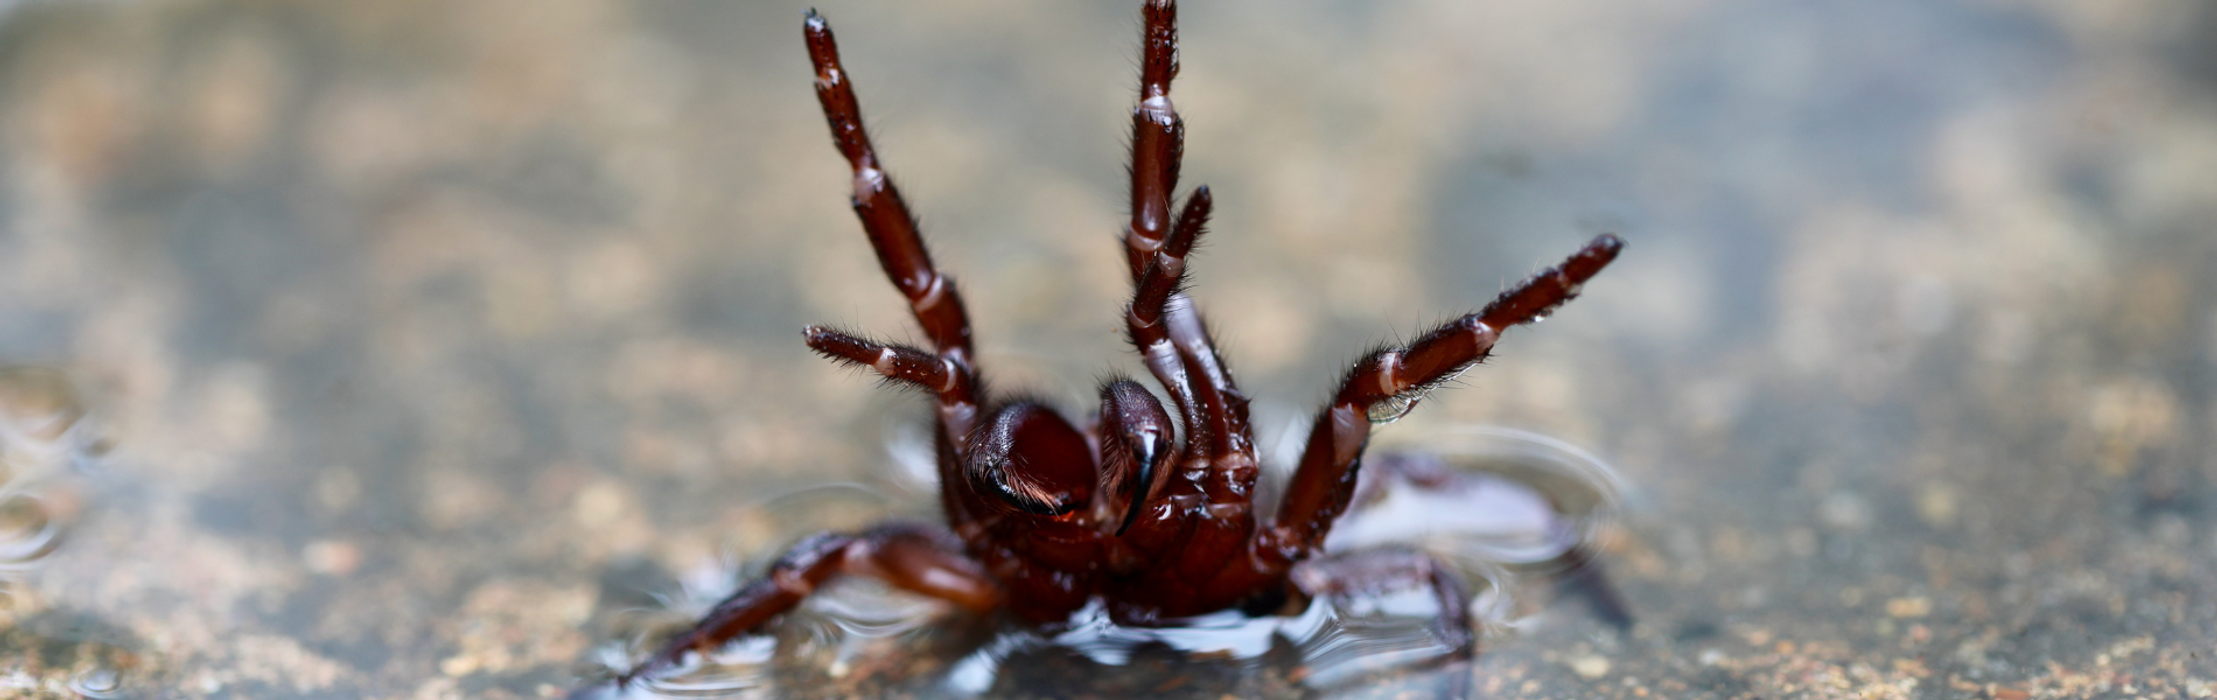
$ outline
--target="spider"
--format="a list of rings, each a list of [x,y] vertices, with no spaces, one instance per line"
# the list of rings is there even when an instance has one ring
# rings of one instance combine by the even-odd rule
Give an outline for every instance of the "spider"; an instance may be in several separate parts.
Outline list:
[[[1483,309],[1433,328],[1404,347],[1383,347],[1353,365],[1330,402],[1316,414],[1303,453],[1274,514],[1255,513],[1258,462],[1246,395],[1237,388],[1183,285],[1190,256],[1212,210],[1210,189],[1198,186],[1173,207],[1184,129],[1169,92],[1179,68],[1175,0],[1145,0],[1140,96],[1133,115],[1129,221],[1122,240],[1134,290],[1123,320],[1128,339],[1176,412],[1135,380],[1113,376],[1100,387],[1098,413],[1076,423],[1039,401],[989,394],[976,363],[967,311],[954,282],[935,267],[912,216],[872,148],[829,24],[811,9],[804,30],[818,97],[837,148],[852,167],[852,204],[888,278],[906,300],[931,347],[885,343],[819,325],[804,330],[807,346],[823,356],[923,391],[934,399],[937,474],[946,527],[896,522],[853,533],[822,533],[794,543],[769,569],[616,680],[618,687],[678,667],[691,652],[705,652],[763,626],[838,576],[866,576],[982,614],[1003,610],[1034,625],[1054,625],[1097,601],[1118,624],[1148,626],[1233,608],[1259,615],[1294,609],[1312,599],[1428,588],[1441,613],[1430,631],[1459,659],[1476,653],[1464,586],[1448,565],[1416,550],[1386,549],[1318,556],[1334,521],[1349,508],[1372,425],[1398,417],[1432,390],[1487,357],[1502,331],[1540,319],[1578,294],[1582,285],[1616,257],[1624,242],[1602,234],[1564,261],[1508,289]]]

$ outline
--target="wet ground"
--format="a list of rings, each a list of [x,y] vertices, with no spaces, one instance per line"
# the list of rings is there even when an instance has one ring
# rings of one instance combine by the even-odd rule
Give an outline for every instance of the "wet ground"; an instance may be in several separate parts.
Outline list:
[[[1603,230],[1630,241],[1626,255],[1553,320],[1508,335],[1496,359],[1383,434],[1409,438],[1476,424],[1551,435],[1610,462],[1624,485],[1601,555],[1638,622],[1620,634],[1580,607],[1534,599],[1487,635],[1471,681],[1483,697],[2209,697],[2217,686],[2217,131],[2217,10],[2195,2],[2028,0],[1820,2],[1190,2],[1177,100],[1189,123],[1186,182],[1211,184],[1219,209],[1194,292],[1223,334],[1269,444],[1278,444],[1362,348],[1472,307]],[[904,336],[904,318],[845,206],[846,177],[814,109],[795,2],[332,2],[10,2],[0,23],[0,364],[0,549],[0,694],[111,697],[556,697],[691,587],[713,587],[799,533],[929,510],[898,464],[922,407],[806,355],[797,329],[827,321]],[[884,155],[969,297],[985,366],[998,382],[1079,404],[1105,369],[1138,370],[1114,332],[1124,285],[1114,251],[1137,28],[1131,3],[826,2]],[[1210,676],[1207,664],[1142,659],[1116,687],[1238,695],[1278,692],[1271,679]],[[793,671],[864,677],[919,659],[897,650]],[[1421,693],[1425,674],[1389,674],[1374,694]]]

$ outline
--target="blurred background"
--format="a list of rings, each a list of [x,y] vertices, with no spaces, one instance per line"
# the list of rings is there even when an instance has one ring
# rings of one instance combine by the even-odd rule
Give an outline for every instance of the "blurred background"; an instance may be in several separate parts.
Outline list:
[[[1509,334],[1496,358],[1383,434],[1471,424],[1531,429],[1603,455],[1628,486],[1604,559],[1641,623],[1622,635],[1569,611],[1488,638],[1477,686],[1487,697],[2209,697],[2217,676],[2217,5],[2186,0],[1189,1],[1176,101],[1189,124],[1185,184],[1211,184],[1219,206],[1194,293],[1221,333],[1269,445],[1299,438],[1301,418],[1364,347],[1468,310],[1604,230],[1628,240],[1627,254],[1551,321]],[[827,482],[898,483],[894,446],[926,417],[920,402],[809,357],[797,331],[816,321],[914,337],[846,205],[847,172],[826,138],[799,35],[803,2],[55,0],[0,4],[0,362],[0,688],[101,697],[543,697],[560,694],[624,628],[617,620],[694,570],[760,556],[800,533],[930,510],[928,495],[791,512],[778,497]],[[971,303],[984,366],[995,380],[1081,407],[1104,371],[1139,372],[1116,332],[1125,286],[1116,246],[1138,40],[1136,3],[818,2],[835,27],[882,154]]]

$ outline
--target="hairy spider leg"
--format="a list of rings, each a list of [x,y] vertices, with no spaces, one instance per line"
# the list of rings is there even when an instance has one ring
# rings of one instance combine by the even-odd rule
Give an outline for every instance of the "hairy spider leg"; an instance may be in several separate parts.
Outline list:
[[[816,90],[835,142],[854,170],[854,207],[890,280],[903,293],[937,353],[880,343],[821,328],[808,330],[809,345],[829,358],[874,369],[892,381],[931,390],[938,399],[940,491],[950,525],[982,565],[1004,586],[1012,610],[1037,621],[1066,615],[1081,603],[1090,583],[1063,574],[1088,569],[1093,549],[1091,510],[1063,518],[1092,495],[1094,461],[1084,437],[1056,413],[1031,401],[1016,401],[990,408],[974,365],[967,314],[951,280],[934,270],[913,218],[880,167],[866,135],[851,84],[841,66],[829,23],[811,10],[806,21],[807,44],[817,75]],[[1063,552],[1088,555],[1085,564],[1054,561]]]
[[[1135,279],[1132,301],[1125,307],[1127,338],[1156,378],[1170,392],[1184,419],[1187,439],[1202,433],[1198,420],[1201,412],[1191,379],[1173,341],[1167,320],[1170,302],[1185,282],[1185,261],[1204,229],[1214,202],[1205,184],[1189,196],[1168,237],[1156,249]],[[1103,386],[1104,404],[1101,433],[1105,436],[1134,429],[1131,416],[1151,417],[1163,413],[1159,401],[1132,381],[1120,380]],[[1177,464],[1182,456],[1174,438],[1166,451],[1150,451],[1136,468],[1142,472],[1129,495],[1125,515],[1116,534],[1125,536],[1171,470],[1157,468],[1162,463]],[[1167,531],[1157,527],[1148,539],[1161,540]],[[1113,457],[1104,449],[1104,468]],[[1116,476],[1115,471],[1104,469],[1104,477]],[[1160,550],[1161,542],[1156,542],[1147,550]]]
[[[1175,0],[1149,0],[1143,7],[1143,46],[1140,100],[1133,113],[1130,220],[1124,241],[1131,275],[1136,285],[1142,284],[1148,269],[1170,257],[1182,262],[1193,238],[1185,237],[1186,249],[1172,250],[1181,228],[1197,234],[1209,213],[1210,203],[1205,187],[1193,193],[1175,221],[1170,213],[1183,155],[1184,125],[1169,95],[1179,67]],[[1186,438],[1189,462],[1228,452],[1252,451],[1245,423],[1245,399],[1237,391],[1189,299],[1173,286],[1164,301],[1170,341],[1185,371],[1182,378],[1193,393],[1194,406],[1185,418],[1190,432]],[[1151,361],[1150,367],[1174,394],[1181,393],[1162,374]],[[1140,347],[1144,357],[1150,348]]]
[[[1173,441],[1171,453],[1160,458],[1169,465],[1180,465],[1205,459],[1205,449],[1194,447],[1206,431],[1201,425],[1203,413],[1194,386],[1194,381],[1170,334],[1169,306],[1185,278],[1185,259],[1203,229],[1212,200],[1205,185],[1193,194],[1169,238],[1160,246],[1135,282],[1133,298],[1125,311],[1127,337],[1151,372],[1170,394],[1183,420],[1186,447],[1182,449]],[[1167,493],[1152,479],[1132,496],[1139,502],[1127,505],[1134,511],[1128,522],[1138,522],[1138,512],[1154,511],[1135,534],[1128,523],[1119,529],[1134,547],[1157,554],[1182,542],[1191,523],[1188,512],[1199,505],[1198,490],[1189,478],[1175,482],[1185,488],[1176,493]],[[1104,413],[1103,434],[1120,427]],[[1172,469],[1159,469],[1163,481],[1169,482]]]
[[[1251,503],[1257,471],[1246,397],[1238,390],[1190,299],[1177,290],[1185,259],[1211,208],[1206,187],[1195,192],[1174,222],[1169,216],[1183,151],[1183,124],[1170,98],[1171,85],[1179,69],[1175,0],[1150,0],[1143,7],[1143,50],[1139,104],[1134,108],[1131,174],[1131,217],[1124,240],[1136,294],[1127,323],[1140,356],[1178,405],[1186,430],[1180,457],[1180,477],[1166,487],[1162,507],[1150,507],[1126,536],[1136,547],[1163,554],[1176,547],[1172,570],[1181,588],[1194,587],[1218,576],[1248,540],[1254,524]],[[1150,585],[1158,588],[1173,583],[1155,575]],[[1208,600],[1201,605],[1221,608],[1224,601]]]
[[[1127,337],[1151,371],[1171,394],[1184,419],[1189,441],[1204,431],[1197,422],[1201,411],[1192,380],[1173,340],[1167,319],[1170,313],[1170,305],[1184,283],[1186,258],[1203,230],[1214,201],[1205,185],[1190,197],[1168,239],[1152,253],[1146,266],[1135,276],[1133,297],[1126,310]]]
[[[804,539],[791,546],[763,576],[747,584],[717,604],[695,627],[676,637],[616,680],[620,689],[641,678],[679,668],[688,652],[708,653],[789,610],[836,576],[871,575],[899,588],[949,602],[979,614],[990,613],[1004,602],[996,582],[978,563],[961,554],[961,544],[941,529],[919,523],[888,523],[854,534],[823,532]]]
[[[1132,216],[1125,239],[1128,261],[1136,285],[1146,276],[1146,270],[1168,252],[1182,261],[1194,238],[1186,237],[1186,249],[1172,250],[1179,229],[1191,229],[1196,237],[1211,209],[1205,186],[1193,193],[1176,221],[1168,218],[1182,162],[1184,125],[1169,95],[1179,68],[1176,0],[1150,0],[1143,5],[1143,47],[1140,101],[1134,110],[1131,199]],[[1188,417],[1189,428],[1199,428],[1186,437],[1188,461],[1233,454],[1252,456],[1252,439],[1247,424],[1246,398],[1239,393],[1190,299],[1173,287],[1165,305],[1170,337],[1194,394],[1196,417]],[[1202,484],[1215,501],[1232,500],[1251,488],[1252,474],[1244,482],[1218,474]],[[1211,471],[1221,472],[1224,465],[1214,464]]]
[[[890,282],[902,293],[936,353],[963,380],[947,384],[953,390],[937,391],[936,419],[940,429],[939,472],[949,523],[959,531],[968,531],[975,514],[957,506],[956,490],[944,487],[962,479],[961,466],[984,399],[973,357],[971,330],[965,306],[953,280],[935,270],[915,220],[878,160],[866,133],[851,81],[840,63],[833,33],[827,21],[810,9],[805,22],[806,44],[816,76],[815,89],[836,146],[853,169],[852,205]]]
[[[1583,284],[1616,257],[1624,243],[1616,236],[1603,233],[1559,265],[1541,271],[1508,290],[1478,312],[1441,325],[1402,348],[1383,348],[1353,365],[1333,400],[1317,414],[1302,456],[1272,525],[1256,534],[1255,557],[1279,570],[1319,549],[1333,522],[1347,509],[1356,487],[1360,459],[1372,427],[1373,410],[1386,409],[1395,417],[1429,391],[1485,358],[1504,329],[1543,318],[1549,311],[1577,296]]]
[[[1169,98],[1171,83],[1179,70],[1175,3],[1171,0],[1150,0],[1143,7],[1143,44],[1140,101],[1133,113],[1132,159],[1130,165],[1131,220],[1125,236],[1130,273],[1136,280],[1154,259],[1152,254],[1161,248],[1172,226],[1170,208],[1182,155],[1183,125]]]
[[[1408,590],[1428,590],[1434,598],[1438,613],[1428,629],[1448,651],[1440,660],[1449,665],[1448,686],[1441,698],[1469,698],[1470,665],[1477,653],[1477,639],[1471,625],[1468,588],[1451,566],[1426,553],[1408,549],[1381,549],[1345,553],[1302,562],[1292,570],[1290,579],[1294,586],[1310,598],[1324,597],[1343,607],[1354,601]]]
[[[1200,406],[1192,376],[1161,320],[1183,277],[1183,253],[1190,249],[1190,237],[1184,249],[1173,251],[1167,247],[1180,229],[1197,234],[1211,204],[1203,193],[1190,198],[1180,222],[1171,220],[1171,207],[1183,148],[1183,124],[1168,96],[1178,65],[1174,3],[1151,1],[1143,5],[1143,44],[1140,101],[1134,109],[1130,181],[1130,217],[1124,238],[1129,270],[1135,284],[1135,298],[1129,314],[1146,317],[1129,319],[1142,324],[1131,333],[1136,350],[1178,407],[1186,433],[1181,457],[1204,458],[1190,448],[1203,431]],[[1150,288],[1147,278],[1149,270],[1156,270],[1155,301],[1148,303],[1141,298]]]
[[[975,373],[967,371],[954,359],[905,345],[882,343],[821,326],[810,326],[803,330],[806,344],[818,354],[848,366],[868,368],[891,382],[929,392],[936,398],[942,433],[938,440],[942,508],[950,524],[970,540],[969,532],[980,530],[978,522],[991,508],[969,484],[959,466],[964,462],[947,433],[955,423],[946,418],[951,415],[964,417],[964,422],[974,422],[978,399]]]
[[[810,326],[804,329],[804,340],[810,348],[826,358],[851,366],[869,368],[891,381],[921,389],[941,397],[959,397],[974,394],[974,375],[962,371],[956,362],[948,358],[906,345],[882,343],[821,326]]]

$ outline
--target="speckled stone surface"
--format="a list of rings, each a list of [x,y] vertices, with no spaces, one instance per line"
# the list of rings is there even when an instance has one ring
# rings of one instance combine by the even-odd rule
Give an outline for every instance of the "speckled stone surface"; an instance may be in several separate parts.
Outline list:
[[[1601,230],[1624,235],[1627,254],[1552,320],[1508,335],[1497,358],[1384,434],[1495,424],[1556,436],[1608,458],[1628,485],[1602,555],[1639,622],[1618,634],[1575,607],[1530,602],[1517,625],[1489,631],[1471,680],[1483,698],[2203,698],[2217,690],[2217,39],[2217,8],[2183,0],[1879,0],[1868,2],[1188,1],[1178,104],[1189,124],[1185,183],[1212,185],[1219,213],[1196,269],[1197,299],[1222,331],[1269,445],[1283,441],[1356,352],[1467,309]],[[795,2],[529,0],[351,3],[130,0],[0,4],[0,361],[0,380],[0,696],[511,698],[561,696],[631,632],[676,615],[656,600],[806,533],[930,510],[887,453],[922,417],[919,405],[807,356],[797,329],[812,321],[909,334],[844,201],[847,178],[814,109]],[[1079,406],[1103,370],[1137,371],[1115,332],[1124,285],[1115,247],[1136,31],[1133,3],[825,2],[884,156],[973,305],[983,364],[996,380]],[[1308,690],[1169,660],[1100,686],[1211,698]],[[815,693],[857,692],[930,660],[891,648],[818,672]],[[1425,697],[1430,677],[1394,673],[1353,694]],[[52,526],[67,533],[52,548],[21,548]]]

